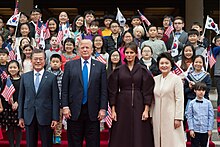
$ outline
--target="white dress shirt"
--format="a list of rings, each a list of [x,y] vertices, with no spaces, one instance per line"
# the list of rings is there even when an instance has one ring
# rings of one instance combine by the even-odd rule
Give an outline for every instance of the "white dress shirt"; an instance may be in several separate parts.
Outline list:
[[[85,65],[87,65],[88,73],[88,82],[89,80],[90,73],[91,63],[91,56],[87,61],[89,62]],[[81,58],[81,68],[83,72],[83,68],[85,59]]]
[[[44,71],[45,71],[44,68],[42,70],[38,72],[35,70],[34,71],[34,82],[35,84],[36,77],[36,73],[40,73],[39,78],[39,82],[40,84]]]

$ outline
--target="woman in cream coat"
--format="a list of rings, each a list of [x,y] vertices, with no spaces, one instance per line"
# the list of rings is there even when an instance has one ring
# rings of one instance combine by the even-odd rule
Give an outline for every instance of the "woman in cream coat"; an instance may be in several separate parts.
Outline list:
[[[163,53],[159,55],[157,59],[158,63],[157,63],[160,70],[162,74],[159,75],[154,78],[155,80],[155,84],[154,93],[155,99],[152,105],[152,114],[153,128],[155,147],[185,147],[186,145],[184,138],[183,120],[184,110],[184,103],[183,84],[180,78],[176,75],[171,72],[171,70],[174,65],[172,58],[169,53]]]

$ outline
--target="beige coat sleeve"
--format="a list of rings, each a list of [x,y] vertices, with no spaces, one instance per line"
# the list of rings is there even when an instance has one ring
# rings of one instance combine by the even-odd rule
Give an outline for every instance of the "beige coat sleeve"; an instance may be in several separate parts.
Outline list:
[[[175,88],[174,86],[175,92],[175,103],[176,101],[175,110],[175,119],[182,120],[183,120],[184,110],[184,92],[182,80],[181,81],[180,77],[176,77],[175,82]]]

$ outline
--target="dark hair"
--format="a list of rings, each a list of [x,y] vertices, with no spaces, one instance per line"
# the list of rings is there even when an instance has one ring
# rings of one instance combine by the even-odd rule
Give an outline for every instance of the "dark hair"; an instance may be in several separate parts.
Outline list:
[[[95,12],[92,10],[88,10],[84,12],[84,17],[88,14],[92,14],[95,18]]]
[[[60,55],[58,54],[52,54],[50,58],[50,60],[51,62],[53,58],[57,58],[61,61],[59,62],[62,62],[62,59]]]
[[[111,21],[112,22],[108,25],[110,26],[114,23],[118,24],[119,28],[120,26],[120,25],[118,21],[115,20]]]
[[[157,65],[159,69],[159,63],[162,58],[165,58],[171,62],[171,67],[172,67],[171,71],[175,65],[175,64],[172,57],[170,53],[166,52],[162,52],[164,53],[159,54],[157,58]]]
[[[34,48],[29,44],[25,45],[23,48],[23,50],[22,50],[20,50],[21,54],[22,62],[25,60],[26,56],[23,52],[23,51],[25,48],[29,47],[30,48],[31,48],[33,52]]]
[[[28,22],[24,23],[21,23],[19,27],[19,36],[17,37],[22,37],[22,35],[20,31],[21,31],[21,27],[24,25],[27,25],[29,29],[28,38],[29,38],[31,43],[32,43],[32,39],[30,34],[31,28],[30,30],[30,26]]]
[[[69,38],[69,37],[65,39],[64,44],[64,48],[65,50],[65,45],[67,42],[71,42],[75,48],[75,42],[73,38]]]
[[[191,58],[192,60],[192,62],[195,56],[195,50],[193,45],[189,44],[185,45],[182,51],[182,57],[181,66],[180,66],[182,70],[183,68],[183,71],[186,71],[188,68],[186,62],[185,64],[186,58],[184,54],[184,52],[186,48],[187,47],[191,47],[193,54]]]
[[[63,47],[64,51],[66,51],[65,48],[65,44],[68,42],[72,43],[74,48],[75,48],[75,42],[73,38],[66,38],[63,44],[64,49]],[[75,50],[74,52],[75,49],[73,49],[73,53],[75,53]]]
[[[123,52],[125,55],[126,50],[129,48],[135,52],[137,55],[138,51],[138,47],[135,42],[132,41],[132,42],[125,44],[124,51]]]
[[[26,13],[22,12],[21,11],[20,16],[23,15],[28,18],[27,19],[28,21],[29,17]]]
[[[121,47],[122,46],[126,45],[125,44],[124,40],[123,39],[126,33],[127,35],[127,33],[131,34],[132,38],[134,39],[133,33],[132,33],[128,30],[124,32],[121,37],[122,39]]]
[[[98,34],[94,36],[92,40],[93,44],[93,54],[94,56],[96,52],[94,43],[95,39],[95,38],[100,37],[102,40],[103,44],[101,48],[101,54],[105,54],[106,52],[106,50],[104,46],[104,38],[100,35]]]
[[[77,15],[74,20],[72,24],[72,30],[73,32],[77,31],[76,28],[76,22],[80,17],[84,17],[80,15]],[[85,31],[85,27],[84,23],[85,23],[83,20],[83,24],[80,28],[79,31],[82,33],[86,32]]]
[[[41,10],[38,8],[33,8],[30,13],[31,14],[34,12],[40,12],[38,13],[42,14]]]
[[[193,22],[193,24],[191,26],[192,29],[192,26],[196,25],[200,27],[201,28],[202,28],[201,24],[198,22]]]
[[[135,15],[131,17],[131,21],[136,18],[138,18],[141,22],[141,19],[139,15]]]
[[[111,14],[106,14],[105,16],[104,14],[103,20],[107,19],[111,19],[114,20],[115,18],[115,16]]]
[[[44,55],[44,59],[46,59],[46,55],[44,51],[44,50],[39,49],[35,48],[32,52],[31,57],[32,58],[34,54],[43,53]]]
[[[153,50],[151,46],[147,45],[144,45],[141,49],[141,55],[142,53],[144,48],[146,47],[150,48],[152,54],[153,54]]]
[[[219,34],[215,36],[214,39],[214,43],[216,43],[217,39],[219,39],[220,38],[220,34]]]
[[[109,54],[108,63],[107,74],[109,75],[113,70],[112,64],[111,57],[114,52],[118,52],[119,57],[119,61],[116,65],[117,68],[120,64],[121,66],[121,59],[120,52],[118,50],[114,49],[110,51]]]
[[[201,90],[206,91],[207,87],[207,85],[205,83],[201,82],[197,82],[196,84],[195,82],[194,89],[195,90]]]
[[[59,23],[57,19],[53,17],[50,17],[47,21],[49,26],[49,22],[53,20],[55,23],[57,27],[56,26],[55,32],[57,35],[59,28]],[[51,32],[51,31],[50,30],[50,32]]]
[[[3,48],[0,49],[0,54],[5,54],[9,55],[9,53],[7,49]]]
[[[157,26],[153,25],[149,25],[147,28],[147,30],[148,32],[150,28],[155,27],[157,31],[157,28],[158,30]]]
[[[184,20],[183,17],[179,16],[177,16],[174,18],[174,22],[176,20],[181,20],[184,24]]]
[[[196,35],[199,36],[199,32],[195,29],[190,29],[188,32],[188,36],[192,35]]]
[[[25,37],[26,38],[22,38],[20,41],[20,45],[18,46],[21,46],[23,40],[26,40],[24,39],[28,40],[29,44],[31,43],[29,39]]]
[[[91,26],[98,26],[99,28],[99,22],[97,20],[93,20],[90,25]]]
[[[205,65],[205,60],[203,56],[201,55],[196,55],[193,60],[193,69],[194,67],[194,63],[197,58],[201,58],[203,62],[203,66],[205,70],[206,66]]]
[[[11,64],[15,63],[17,66],[19,70],[18,73],[19,77],[20,75],[20,66],[18,61],[16,60],[12,60],[8,62],[6,70],[7,74],[11,76],[11,75],[8,69],[10,64]]]
[[[166,18],[170,18],[170,19],[172,22],[174,18],[173,17],[173,16],[168,15],[164,15],[163,20]]]

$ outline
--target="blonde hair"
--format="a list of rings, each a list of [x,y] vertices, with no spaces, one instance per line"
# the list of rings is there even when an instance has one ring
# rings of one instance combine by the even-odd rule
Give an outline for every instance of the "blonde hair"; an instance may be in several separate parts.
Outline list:
[[[143,37],[145,33],[145,32],[143,27],[140,25],[139,26],[135,26],[133,30],[133,33],[135,37],[136,35],[136,31],[138,31],[138,29],[141,33]]]

